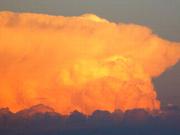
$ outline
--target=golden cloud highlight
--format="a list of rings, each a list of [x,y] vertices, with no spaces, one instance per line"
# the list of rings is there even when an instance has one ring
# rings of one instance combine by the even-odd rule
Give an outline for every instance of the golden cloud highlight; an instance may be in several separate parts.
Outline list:
[[[88,114],[97,109],[112,111],[115,109],[120,109],[124,111],[128,109],[141,108],[151,110],[160,108],[160,103],[157,99],[155,91],[152,82],[152,78],[158,76],[168,68],[177,63],[180,58],[180,43],[171,42],[160,38],[156,35],[147,27],[131,24],[114,23],[91,14],[87,14],[77,17],[52,16],[41,14],[24,13],[0,12],[0,102],[0,106],[3,107],[7,106],[14,111],[37,104],[42,103],[52,107],[58,112],[66,114],[75,110]]]

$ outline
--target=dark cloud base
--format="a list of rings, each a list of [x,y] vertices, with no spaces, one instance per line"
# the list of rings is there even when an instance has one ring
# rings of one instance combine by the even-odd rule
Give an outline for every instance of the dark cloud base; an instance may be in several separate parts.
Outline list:
[[[165,107],[160,111],[148,112],[144,110],[140,109],[131,110],[124,112],[117,110],[111,113],[107,111],[103,111],[97,110],[91,116],[87,116],[77,111],[72,112],[70,115],[66,116],[56,113],[53,109],[43,105],[37,105],[27,109],[26,109],[16,113],[13,113],[7,108],[0,109],[0,135],[122,135],[180,135],[180,129],[179,127],[180,123],[180,109],[175,106],[171,106]]]

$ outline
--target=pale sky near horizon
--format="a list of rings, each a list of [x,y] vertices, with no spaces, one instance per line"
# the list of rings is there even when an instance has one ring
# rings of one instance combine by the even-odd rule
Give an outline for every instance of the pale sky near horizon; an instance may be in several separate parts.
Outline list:
[[[0,11],[8,10],[10,11],[23,12],[46,13],[44,14],[58,15],[71,16],[80,15],[86,13],[93,13],[99,16],[107,19],[111,21],[118,22],[133,23],[147,26],[151,28],[153,32],[157,34],[161,37],[169,40],[174,41],[180,42],[180,0],[0,0]],[[175,66],[167,71],[154,81],[158,94],[158,96],[162,102],[162,104],[172,103],[175,104],[180,105],[180,63]]]

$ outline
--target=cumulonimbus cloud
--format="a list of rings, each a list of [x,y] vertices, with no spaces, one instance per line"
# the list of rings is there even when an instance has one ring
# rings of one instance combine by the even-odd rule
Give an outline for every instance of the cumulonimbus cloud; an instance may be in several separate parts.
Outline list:
[[[0,106],[3,107],[7,106],[14,111],[37,104],[42,103],[52,107],[58,112],[66,114],[75,110],[88,114],[97,109],[112,111],[115,109],[120,109],[124,111],[128,109],[141,108],[151,110],[160,108],[160,102],[156,99],[156,94],[151,79],[158,76],[167,69],[179,61],[180,57],[180,43],[171,42],[160,38],[156,35],[147,27],[131,24],[114,23],[91,14],[87,14],[76,17],[52,16],[41,14],[24,13],[0,12],[0,93]]]

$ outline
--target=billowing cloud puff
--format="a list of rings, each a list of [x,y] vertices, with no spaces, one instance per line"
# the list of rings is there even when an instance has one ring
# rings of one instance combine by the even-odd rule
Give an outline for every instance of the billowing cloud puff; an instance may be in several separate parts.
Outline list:
[[[87,14],[77,17],[52,16],[41,14],[2,12],[0,14],[0,102],[0,106],[4,107],[7,106],[14,111],[37,104],[42,103],[52,107],[57,111],[65,114],[76,110],[88,114],[97,109],[112,111],[115,109],[120,109],[124,111],[128,109],[138,108],[142,108],[150,110],[159,109],[160,104],[156,97],[156,93],[151,82],[152,77],[157,77],[168,68],[178,62],[180,58],[180,43],[176,43],[164,40],[153,34],[149,28],[142,26],[131,24],[121,24],[114,23],[91,14]]]

